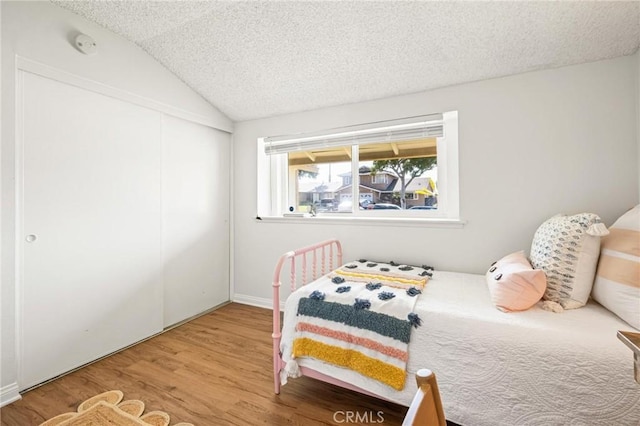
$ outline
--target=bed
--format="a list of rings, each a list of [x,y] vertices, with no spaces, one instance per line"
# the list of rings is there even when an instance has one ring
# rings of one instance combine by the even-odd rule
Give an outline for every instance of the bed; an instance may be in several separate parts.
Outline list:
[[[502,425],[640,425],[640,385],[634,381],[632,354],[616,337],[617,330],[633,330],[627,324],[598,304],[590,301],[585,307],[556,314],[536,306],[524,312],[506,313],[495,308],[489,297],[485,276],[436,270],[416,300],[415,309],[423,324],[412,331],[406,368],[406,385],[400,390],[345,368],[308,357],[292,358],[292,348],[296,330],[296,319],[299,302],[330,281],[334,270],[343,264],[341,243],[334,239],[286,253],[278,260],[273,277],[274,314],[273,319],[274,380],[275,392],[280,393],[282,385],[296,376],[304,375],[409,407],[416,390],[412,377],[422,367],[436,372],[447,419],[463,426]],[[282,325],[280,311],[280,287],[284,281],[294,290],[286,300]]]

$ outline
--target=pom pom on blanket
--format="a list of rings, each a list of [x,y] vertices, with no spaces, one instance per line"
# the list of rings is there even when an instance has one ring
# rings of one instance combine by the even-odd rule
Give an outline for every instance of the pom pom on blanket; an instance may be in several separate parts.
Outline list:
[[[363,299],[357,299],[356,297],[356,300],[353,306],[354,306],[355,309],[369,309],[371,306],[371,304],[369,300]]]
[[[347,292],[351,290],[351,286],[340,286],[342,287],[338,287],[336,290],[337,293],[343,293]]]
[[[324,300],[325,296],[326,295],[322,292],[317,290],[314,290],[309,296],[310,299],[319,300]]]
[[[378,298],[381,300],[388,300],[393,298],[397,296],[395,294],[391,292],[384,291],[378,294]]]
[[[419,328],[417,327],[421,326],[421,320],[417,314],[413,313],[409,313],[408,315],[408,319],[410,323],[414,328]]]
[[[422,293],[421,290],[415,287],[412,287],[408,289],[407,288],[406,292],[409,296],[414,297]]]
[[[369,282],[371,283],[367,283],[365,287],[369,290],[371,291],[376,290],[380,288],[381,288],[382,284],[380,283],[375,283]]]
[[[345,282],[345,279],[341,277],[337,276],[335,277],[333,277],[331,281],[335,284],[340,284]]]

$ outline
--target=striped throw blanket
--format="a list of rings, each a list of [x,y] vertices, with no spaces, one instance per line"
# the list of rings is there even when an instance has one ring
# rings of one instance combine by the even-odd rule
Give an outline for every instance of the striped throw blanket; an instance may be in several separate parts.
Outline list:
[[[420,320],[413,310],[417,299],[431,274],[430,268],[373,262],[363,260],[344,265],[331,273],[328,280],[322,280],[308,295],[299,300],[297,315],[296,333],[293,344],[293,358],[310,357],[342,367],[348,368],[400,390],[404,388],[411,330],[420,325]]]

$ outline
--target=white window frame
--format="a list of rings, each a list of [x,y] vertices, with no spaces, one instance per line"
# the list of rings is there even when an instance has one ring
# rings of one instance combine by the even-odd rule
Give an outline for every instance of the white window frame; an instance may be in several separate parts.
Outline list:
[[[458,153],[458,111],[442,113],[443,135],[437,138],[438,175],[436,180],[438,191],[438,208],[434,210],[419,209],[398,211],[394,210],[359,210],[357,202],[353,205],[351,213],[320,213],[315,217],[294,212],[289,212],[286,201],[295,195],[295,188],[289,188],[289,182],[296,181],[289,174],[287,154],[265,155],[265,138],[258,138],[257,190],[258,206],[257,217],[262,220],[283,218],[288,221],[295,217],[301,217],[305,220],[323,219],[342,220],[364,220],[372,218],[395,221],[419,219],[461,224],[459,213],[459,176]],[[352,146],[352,200],[359,200],[359,164],[358,145]]]

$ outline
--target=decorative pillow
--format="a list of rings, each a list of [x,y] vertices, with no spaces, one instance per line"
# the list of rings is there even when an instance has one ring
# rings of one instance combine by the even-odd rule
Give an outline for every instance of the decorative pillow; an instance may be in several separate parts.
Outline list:
[[[493,264],[486,274],[487,283],[493,304],[499,309],[506,312],[527,310],[540,300],[544,293],[547,284],[545,273],[541,270],[533,270],[523,251],[519,251],[506,256]]]
[[[624,214],[609,228],[610,234],[602,240],[601,253],[592,294],[595,300],[640,331],[640,204]]]
[[[531,264],[535,269],[541,269],[545,272],[547,280],[547,286],[544,296],[545,302],[543,308],[557,312],[567,309],[575,309],[585,305],[591,292],[600,250],[600,236],[607,235],[608,231],[597,215],[590,213],[582,213],[571,216],[558,215],[551,218],[543,223],[536,232],[533,239],[530,256]]]

